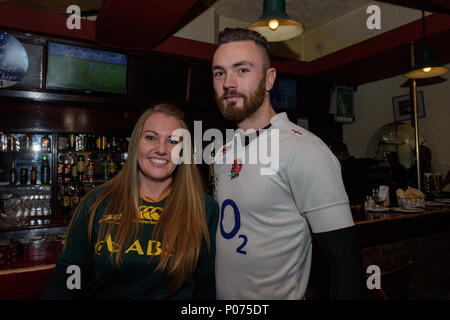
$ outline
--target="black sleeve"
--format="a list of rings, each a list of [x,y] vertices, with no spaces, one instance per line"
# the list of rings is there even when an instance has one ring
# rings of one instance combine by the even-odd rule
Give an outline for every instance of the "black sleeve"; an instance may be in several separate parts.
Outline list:
[[[315,233],[314,236],[323,254],[329,263],[331,274],[331,278],[330,299],[364,299],[364,281],[363,272],[359,242],[356,227],[352,226],[347,228],[320,233]]]

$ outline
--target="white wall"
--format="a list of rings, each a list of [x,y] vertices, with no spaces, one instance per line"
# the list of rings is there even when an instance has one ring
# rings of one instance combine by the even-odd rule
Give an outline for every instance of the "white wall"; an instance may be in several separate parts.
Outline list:
[[[392,101],[392,97],[408,94],[410,89],[400,87],[406,80],[402,75],[359,86],[355,94],[355,113],[356,121],[352,124],[345,124],[343,127],[343,133],[344,141],[348,146],[350,153],[357,157],[373,157],[373,154],[368,154],[368,144],[372,136],[383,126],[394,121]],[[420,134],[425,140],[426,145],[432,150],[432,165],[433,171],[445,174],[450,170],[450,76],[448,72],[444,77],[447,81],[437,84],[422,87],[418,87],[418,91],[423,91],[424,98],[425,114],[425,118],[419,118],[419,130]]]

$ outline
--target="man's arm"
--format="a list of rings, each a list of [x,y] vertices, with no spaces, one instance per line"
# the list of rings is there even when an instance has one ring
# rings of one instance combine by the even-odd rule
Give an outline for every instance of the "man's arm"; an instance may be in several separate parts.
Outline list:
[[[318,244],[329,263],[331,274],[330,299],[364,299],[364,281],[359,242],[356,227],[352,226],[346,228],[314,234]]]
[[[348,198],[343,184],[339,162],[325,145],[316,141],[315,143],[306,141],[300,145],[294,146],[289,163],[289,182],[295,202],[299,211],[307,220],[312,232],[330,265],[331,277],[331,299],[359,299],[363,297],[363,284],[360,249],[356,229],[348,202]]]

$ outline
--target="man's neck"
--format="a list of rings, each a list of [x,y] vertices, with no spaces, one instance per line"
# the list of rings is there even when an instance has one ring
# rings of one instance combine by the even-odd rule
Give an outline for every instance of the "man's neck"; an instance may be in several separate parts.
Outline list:
[[[271,119],[276,113],[272,107],[269,101],[266,99],[261,107],[253,115],[241,122],[237,124],[238,128],[243,129],[244,132],[250,129],[258,130],[265,127],[269,124]]]

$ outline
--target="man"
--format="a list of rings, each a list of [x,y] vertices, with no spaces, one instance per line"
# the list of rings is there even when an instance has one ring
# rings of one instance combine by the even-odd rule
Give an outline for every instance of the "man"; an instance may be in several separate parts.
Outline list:
[[[341,299],[359,298],[362,290],[360,252],[355,228],[342,180],[338,161],[322,141],[308,131],[290,122],[285,113],[276,114],[270,103],[270,92],[276,77],[276,70],[271,67],[268,46],[265,38],[253,31],[239,28],[224,30],[219,35],[219,46],[214,55],[212,65],[213,83],[218,106],[225,119],[236,121],[237,127],[247,132],[251,129],[258,130],[259,135],[245,135],[246,139],[242,143],[242,133],[238,130],[233,139],[216,153],[215,177],[216,181],[216,197],[221,209],[217,236],[216,271],[217,299],[304,299],[310,271],[312,247],[310,228],[331,264],[331,297]],[[273,135],[277,138],[278,145],[271,145],[271,150],[278,150],[279,167],[271,167],[273,174],[261,174],[264,163],[247,164],[238,152],[247,154],[255,144],[261,144]],[[225,161],[231,154],[234,161]]]
[[[364,202],[364,198],[372,189],[367,186],[368,178],[366,174],[368,169],[373,166],[378,166],[378,161],[370,158],[359,158],[357,159],[349,153],[347,146],[344,142],[337,142],[331,145],[331,150],[339,161],[341,166],[342,177],[345,189],[351,204],[360,204]]]

